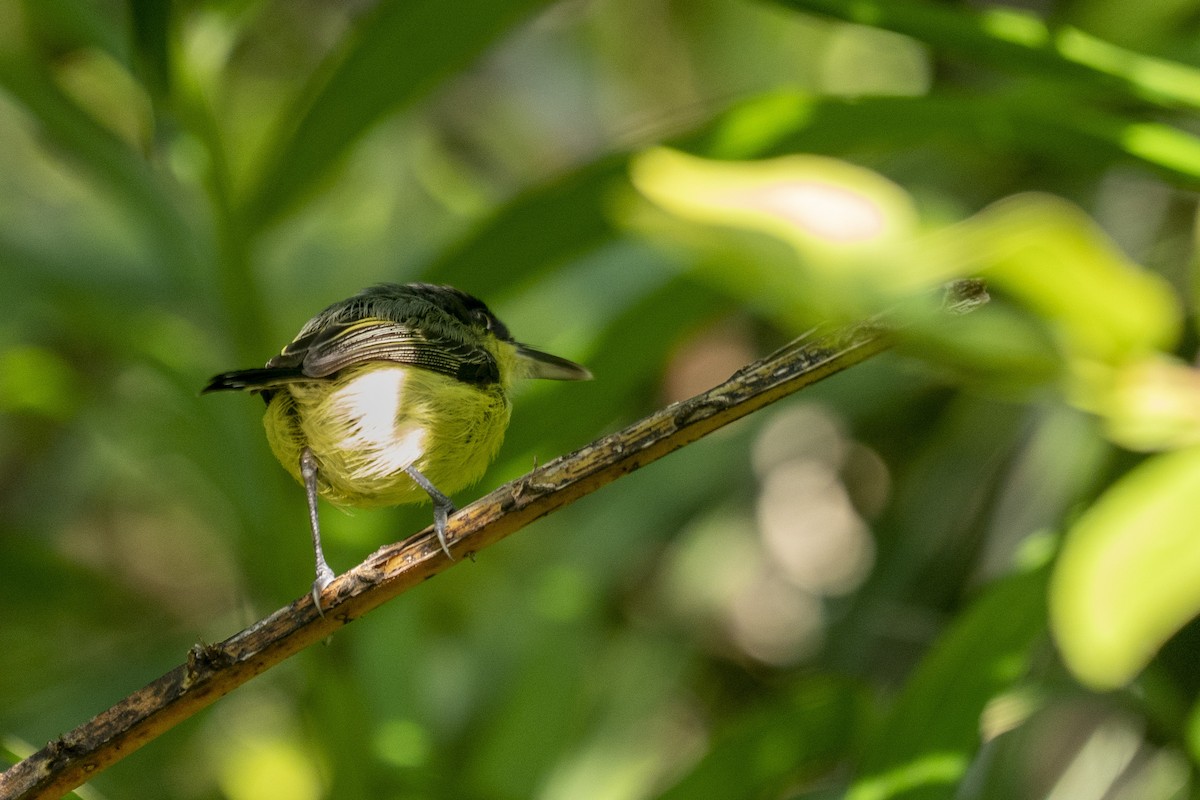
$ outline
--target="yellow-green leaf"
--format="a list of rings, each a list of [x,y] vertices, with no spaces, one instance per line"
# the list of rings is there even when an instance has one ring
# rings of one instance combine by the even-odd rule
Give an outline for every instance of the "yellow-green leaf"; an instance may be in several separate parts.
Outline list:
[[[1164,280],[1128,259],[1085,212],[1069,202],[1050,195],[1028,194],[1006,199],[984,210],[958,229],[961,260],[976,263],[989,283],[1010,293],[1054,325],[1070,352],[1078,358],[1117,363],[1172,344],[1180,332],[1180,307],[1172,290]]]
[[[1197,503],[1200,498],[1200,447],[1153,457],[1120,480],[1085,513],[1068,533],[1051,585],[1050,608],[1053,631],[1066,663],[1080,680],[1098,689],[1117,688],[1135,677],[1170,636],[1200,612],[1200,537],[1197,533]]]
[[[916,221],[915,212],[905,191],[873,171],[831,158],[799,155],[759,161],[722,162],[704,159],[665,148],[655,148],[636,158],[631,166],[632,181],[641,192],[664,209],[691,221],[755,230],[777,236],[806,253],[821,252],[836,256],[856,249],[881,247],[911,235]]]

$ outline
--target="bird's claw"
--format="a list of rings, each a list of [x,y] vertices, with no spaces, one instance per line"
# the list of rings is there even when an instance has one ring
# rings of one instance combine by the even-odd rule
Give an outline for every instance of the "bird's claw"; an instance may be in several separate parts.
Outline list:
[[[448,516],[456,511],[455,507],[451,504],[439,504],[434,507],[435,526],[435,533],[442,550],[451,561],[455,560],[448,546],[447,534]]]
[[[312,585],[311,594],[313,604],[318,612],[319,616],[324,617],[324,611],[321,600],[321,596],[325,588],[333,582],[335,576],[330,568],[326,565],[321,565],[317,570],[316,577]]]

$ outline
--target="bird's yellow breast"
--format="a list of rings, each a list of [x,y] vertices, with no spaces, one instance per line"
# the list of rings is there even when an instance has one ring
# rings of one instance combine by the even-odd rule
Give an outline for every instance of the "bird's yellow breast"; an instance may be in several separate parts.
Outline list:
[[[288,471],[300,481],[299,461],[302,448],[309,447],[318,461],[318,492],[331,503],[356,506],[380,506],[429,501],[428,494],[411,480],[403,469],[412,465],[445,494],[477,481],[499,449],[510,415],[510,405],[504,385],[475,386],[432,371],[395,363],[373,362],[347,370],[334,379],[297,382],[280,387],[269,402],[263,422],[272,451]]]

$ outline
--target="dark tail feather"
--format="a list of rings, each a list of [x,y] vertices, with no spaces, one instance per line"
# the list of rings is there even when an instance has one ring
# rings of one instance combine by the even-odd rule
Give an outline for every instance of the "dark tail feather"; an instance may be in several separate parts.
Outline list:
[[[210,379],[206,386],[201,390],[201,394],[215,391],[234,390],[262,391],[281,385],[302,375],[300,369],[293,367],[268,367],[233,371],[219,374]]]

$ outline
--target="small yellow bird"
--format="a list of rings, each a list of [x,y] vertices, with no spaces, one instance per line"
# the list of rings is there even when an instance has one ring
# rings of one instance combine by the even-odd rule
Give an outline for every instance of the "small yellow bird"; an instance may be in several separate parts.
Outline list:
[[[262,394],[267,403],[264,423],[270,447],[281,463],[306,489],[316,566],[312,597],[320,611],[320,592],[335,578],[322,551],[317,506],[318,494],[335,505],[373,507],[433,501],[435,530],[443,550],[452,559],[446,537],[447,518],[456,509],[447,494],[477,481],[498,451],[510,418],[510,391],[516,378],[587,380],[593,376],[583,366],[515,342],[507,329],[481,301],[453,287],[412,283],[375,285],[330,306],[306,323],[292,342],[262,368],[225,372],[213,377],[202,391],[245,390]]]

